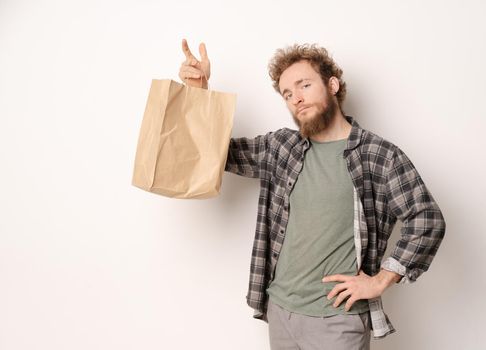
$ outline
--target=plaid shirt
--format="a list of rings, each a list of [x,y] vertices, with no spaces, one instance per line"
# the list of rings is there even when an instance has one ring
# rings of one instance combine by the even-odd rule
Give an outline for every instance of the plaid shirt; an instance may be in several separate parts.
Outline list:
[[[440,209],[411,161],[399,147],[379,136],[361,127],[352,116],[344,116],[352,126],[343,155],[354,186],[354,233],[358,272],[361,268],[367,275],[374,276],[383,268],[401,275],[400,284],[415,282],[418,277],[428,269],[444,236],[446,224]],[[303,166],[305,152],[311,145],[308,138],[303,138],[297,130],[282,128],[254,138],[231,138],[225,167],[225,171],[260,180],[260,190],[255,237],[252,252],[247,303],[254,311],[253,317],[268,322],[266,315],[268,300],[266,289],[273,278],[278,258],[284,239],[289,216],[289,196]],[[384,311],[381,297],[368,299],[374,339],[382,338],[396,331]],[[382,262],[389,238],[397,219],[403,222],[401,237],[390,256]]]

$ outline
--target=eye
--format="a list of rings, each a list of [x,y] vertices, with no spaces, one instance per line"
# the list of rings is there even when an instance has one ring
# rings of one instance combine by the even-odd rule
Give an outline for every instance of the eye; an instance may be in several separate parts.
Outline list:
[[[287,99],[292,95],[290,93],[285,96],[285,100],[289,100]]]
[[[306,87],[312,85],[310,84],[306,84],[302,87]]]

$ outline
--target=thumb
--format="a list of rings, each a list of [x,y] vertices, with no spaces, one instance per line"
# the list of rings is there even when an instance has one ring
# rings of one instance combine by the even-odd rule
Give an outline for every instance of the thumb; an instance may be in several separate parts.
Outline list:
[[[201,60],[208,60],[208,57],[206,47],[204,43],[200,43],[199,47],[199,51],[201,58]]]

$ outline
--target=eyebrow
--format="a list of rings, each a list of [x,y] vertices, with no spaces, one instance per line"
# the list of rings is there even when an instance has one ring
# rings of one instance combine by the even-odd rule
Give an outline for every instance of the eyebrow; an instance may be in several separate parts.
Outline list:
[[[300,79],[295,82],[294,81],[294,86],[295,86],[301,83],[306,80],[312,80],[309,78],[302,78],[304,79]],[[290,90],[286,88],[286,89],[283,90],[281,94],[282,95],[284,95],[287,91],[291,91]]]

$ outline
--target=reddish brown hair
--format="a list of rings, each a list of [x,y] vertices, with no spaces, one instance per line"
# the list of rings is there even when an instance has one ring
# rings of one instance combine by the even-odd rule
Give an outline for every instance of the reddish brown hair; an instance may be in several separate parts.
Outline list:
[[[273,87],[280,95],[279,82],[281,74],[291,65],[302,60],[307,60],[321,77],[325,86],[328,87],[329,78],[335,76],[339,81],[340,86],[338,91],[335,95],[338,101],[340,107],[346,96],[346,84],[342,77],[343,71],[334,61],[325,48],[317,46],[317,44],[301,44],[303,45],[294,44],[282,49],[278,49],[270,61],[268,65],[269,74],[272,80]]]

